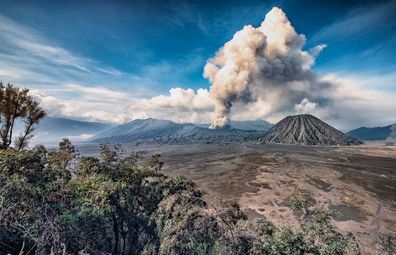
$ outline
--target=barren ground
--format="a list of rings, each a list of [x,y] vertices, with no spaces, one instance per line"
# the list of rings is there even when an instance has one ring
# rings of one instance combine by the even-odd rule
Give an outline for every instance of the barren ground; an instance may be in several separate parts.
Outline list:
[[[396,236],[396,147],[373,144],[359,146],[337,147],[286,145],[232,144],[234,145],[172,145],[127,147],[128,150],[146,150],[152,153],[161,153],[165,164],[163,171],[170,175],[183,175],[195,181],[206,193],[206,198],[210,200],[215,204],[222,200],[233,199],[239,202],[246,214],[251,218],[264,216],[278,225],[294,226],[299,216],[293,214],[287,201],[292,194],[307,196],[313,198],[312,207],[326,206],[336,212],[334,223],[341,231],[349,231],[354,234],[365,254],[377,254],[382,236],[387,235]],[[79,147],[81,154],[91,154],[98,150],[88,146]]]

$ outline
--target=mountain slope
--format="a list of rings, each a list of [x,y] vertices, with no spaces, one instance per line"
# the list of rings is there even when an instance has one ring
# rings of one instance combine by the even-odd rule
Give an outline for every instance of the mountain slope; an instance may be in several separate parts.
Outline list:
[[[32,144],[55,144],[59,142],[62,138],[70,138],[73,142],[82,141],[91,137],[95,134],[104,130],[112,127],[113,125],[105,123],[81,121],[63,118],[60,118],[48,116],[41,121],[40,121],[39,125],[34,132],[34,136],[32,140]],[[23,124],[19,121],[16,125],[16,130],[15,134],[18,134],[23,129]]]
[[[396,124],[392,124],[394,125],[391,125],[391,129],[392,131],[390,135],[387,139],[388,140],[392,140],[396,141]]]
[[[104,132],[100,133],[90,141],[98,143],[124,143],[137,142],[167,144],[182,144],[205,143],[221,143],[240,142],[259,139],[257,138],[264,134],[264,132],[240,130],[229,127],[220,129],[211,129],[200,127],[190,123],[176,123],[168,120],[148,119],[138,119],[122,125],[117,126]]]
[[[99,132],[105,129],[113,126],[113,125],[105,123],[93,122],[81,121],[63,118],[51,117],[46,117],[41,121],[37,130],[41,132],[50,132],[67,133],[71,135],[77,135],[83,133],[91,133],[91,134]]]
[[[362,144],[358,139],[348,136],[317,118],[308,114],[304,114],[302,115],[288,116],[279,122],[268,131],[259,141],[261,143],[276,143],[295,144],[318,145],[343,145]]]
[[[232,128],[243,130],[258,131],[266,131],[270,129],[273,125],[270,123],[264,120],[258,120],[260,119],[256,120],[238,121],[231,120],[229,124]],[[211,125],[208,123],[204,123],[202,124],[197,124],[197,126],[207,128]]]
[[[394,136],[396,137],[396,124],[392,124],[394,125],[390,125],[382,127],[372,127],[374,128],[361,127],[347,132],[347,135],[363,140],[383,140],[392,139],[393,135]]]

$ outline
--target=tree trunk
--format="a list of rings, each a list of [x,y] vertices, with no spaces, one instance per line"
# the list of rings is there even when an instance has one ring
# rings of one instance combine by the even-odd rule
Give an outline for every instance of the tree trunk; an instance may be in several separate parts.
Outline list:
[[[9,130],[10,126],[10,120],[8,119],[6,119],[5,122],[4,132],[2,134],[2,148],[6,149],[8,147],[7,143],[8,143]]]
[[[122,231],[122,239],[123,241],[121,254],[124,255],[125,254],[126,242],[126,235],[124,231]]]
[[[112,250],[111,254],[113,255],[117,255],[118,254],[119,240],[118,221],[116,216],[114,212],[112,216],[113,224],[113,233],[114,241]]]
[[[17,149],[20,150],[23,148],[23,145],[25,141],[27,136],[28,136],[31,131],[30,132],[32,125],[33,124],[30,124],[26,127],[24,136],[22,137],[18,147]]]
[[[10,132],[8,133],[10,133],[8,142],[7,147],[8,147],[10,146],[12,142],[12,138],[14,125],[15,118],[13,115],[10,127]]]

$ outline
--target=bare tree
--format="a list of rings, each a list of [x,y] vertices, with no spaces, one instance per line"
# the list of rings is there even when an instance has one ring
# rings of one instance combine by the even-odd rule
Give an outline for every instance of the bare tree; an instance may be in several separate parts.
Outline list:
[[[0,145],[0,149],[6,149],[11,146],[15,122],[18,118],[22,120],[25,125],[23,133],[16,139],[16,148],[20,150],[26,146],[28,141],[32,136],[35,127],[46,114],[37,101],[29,95],[29,90],[25,88],[22,89],[15,87],[11,84],[4,85],[1,81],[0,84],[0,139],[1,137]]]
[[[33,100],[29,100],[27,103],[27,108],[26,115],[24,118],[25,127],[24,128],[24,132],[19,136],[17,138],[15,142],[15,147],[19,150],[20,150],[26,147],[28,143],[29,139],[33,138],[32,132],[33,132],[40,121],[42,119],[46,116],[46,112],[40,107],[38,102]]]

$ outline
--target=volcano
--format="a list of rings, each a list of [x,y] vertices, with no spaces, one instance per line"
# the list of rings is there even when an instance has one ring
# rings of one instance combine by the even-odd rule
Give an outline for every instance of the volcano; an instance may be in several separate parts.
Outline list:
[[[362,142],[355,138],[348,136],[335,128],[322,121],[313,115],[307,114],[300,115],[288,116],[280,121],[269,130],[259,141],[259,143],[273,143],[294,144],[317,145],[355,145],[362,144]]]

